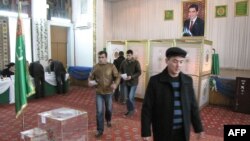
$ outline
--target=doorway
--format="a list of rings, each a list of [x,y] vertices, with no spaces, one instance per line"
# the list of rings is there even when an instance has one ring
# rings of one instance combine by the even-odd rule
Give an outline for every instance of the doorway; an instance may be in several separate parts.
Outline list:
[[[51,57],[53,60],[57,60],[62,62],[65,68],[66,66],[67,68],[67,36],[68,38],[67,32],[68,28],[67,27],[57,26],[51,26]]]

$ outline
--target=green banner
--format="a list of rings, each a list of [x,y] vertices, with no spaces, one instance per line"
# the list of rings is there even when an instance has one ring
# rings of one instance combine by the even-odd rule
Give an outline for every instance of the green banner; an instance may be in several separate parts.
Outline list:
[[[173,20],[174,16],[174,11],[172,10],[165,10],[164,15],[164,19],[167,20]]]
[[[235,9],[236,7],[235,12],[236,16],[247,16],[248,14],[248,1],[239,1],[241,2],[236,2],[236,4]]]
[[[17,22],[16,46],[15,72],[15,102],[16,116],[17,119],[20,114],[21,114],[23,110],[27,105],[27,97],[35,93],[34,87],[33,86],[29,77],[28,71],[26,65],[26,57],[25,48],[24,39],[22,31],[22,22],[19,16]]]

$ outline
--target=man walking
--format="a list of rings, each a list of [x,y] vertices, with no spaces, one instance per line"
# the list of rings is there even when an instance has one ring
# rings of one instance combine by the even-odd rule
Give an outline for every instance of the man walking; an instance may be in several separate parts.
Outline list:
[[[114,93],[114,97],[115,101],[118,101],[120,99],[121,101],[125,101],[126,99],[126,97],[124,97],[123,87],[122,85],[123,81],[121,79],[120,84],[121,85],[118,85]],[[119,52],[119,56],[118,58],[114,60],[113,64],[116,66],[117,70],[121,69],[120,68],[121,63],[125,60],[124,53],[125,52],[121,51]],[[119,90],[120,87],[120,92]]]
[[[96,88],[96,112],[97,130],[96,137],[100,137],[103,135],[104,127],[104,109],[103,105],[105,105],[105,109],[106,109],[105,113],[105,117],[107,124],[108,127],[111,127],[112,107],[112,94],[117,87],[120,81],[120,77],[116,68],[113,64],[107,62],[107,53],[104,51],[100,51],[98,54],[98,59],[99,63],[94,66],[92,71],[90,74],[88,81],[89,86],[95,86]]]
[[[127,104],[127,111],[125,114],[125,116],[130,116],[134,114],[135,107],[135,103],[134,99],[137,86],[139,81],[139,77],[141,74],[141,70],[140,63],[136,60],[133,57],[133,52],[132,50],[128,50],[126,53],[127,55],[127,59],[123,61],[120,67],[120,72],[123,76],[124,75],[128,77],[123,77],[123,78],[125,81],[124,88],[124,92],[127,97],[126,106]]]
[[[166,59],[167,67],[160,73],[156,75],[151,77],[149,81],[143,103],[141,115],[141,133],[144,141],[148,140],[151,135],[151,128],[153,131],[153,135],[154,141],[189,141],[190,133],[190,125],[193,124],[194,132],[198,133],[198,139],[203,135],[203,129],[199,113],[199,108],[197,104],[194,92],[193,86],[193,82],[191,77],[187,75],[182,73],[180,69],[183,64],[186,55],[186,51],[180,48],[176,47],[171,47],[166,52]]]

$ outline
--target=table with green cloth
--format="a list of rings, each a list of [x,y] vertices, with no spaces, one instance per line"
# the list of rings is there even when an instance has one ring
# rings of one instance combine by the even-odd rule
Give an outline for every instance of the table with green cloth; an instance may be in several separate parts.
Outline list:
[[[56,73],[52,72],[51,73],[45,72],[45,81],[44,88],[45,88],[44,92],[45,96],[50,96],[56,94],[54,93],[58,93],[57,92],[56,86],[57,86],[55,78],[55,74]],[[66,86],[63,87],[66,87],[66,91],[68,91],[69,85],[69,80],[68,82],[69,74],[67,73],[65,78],[66,82]],[[31,99],[35,97],[34,95],[30,97]]]
[[[0,104],[3,103],[14,103],[14,84],[12,80],[13,76],[12,78],[8,77],[6,78],[0,79]]]
[[[1,80],[0,83],[0,104],[11,104],[15,102],[14,87],[14,77],[12,78],[5,78],[5,80]],[[45,91],[44,89],[45,96],[49,96],[53,95],[57,92],[56,87],[57,83],[56,85],[55,75],[54,72],[50,72],[52,73],[45,73],[45,86],[44,84]],[[68,82],[69,74],[66,74],[66,86],[63,87],[66,87],[66,91],[68,91],[69,85],[69,80]],[[34,96],[30,96],[29,99],[32,99],[36,96],[32,95]],[[33,79],[32,80],[33,82]]]

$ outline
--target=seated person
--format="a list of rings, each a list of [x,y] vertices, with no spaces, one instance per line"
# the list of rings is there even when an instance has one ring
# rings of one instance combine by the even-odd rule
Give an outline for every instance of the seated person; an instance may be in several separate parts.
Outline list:
[[[12,62],[7,65],[5,66],[8,67],[4,69],[1,73],[2,76],[5,77],[11,77],[9,76],[14,75],[15,69],[15,63]]]

